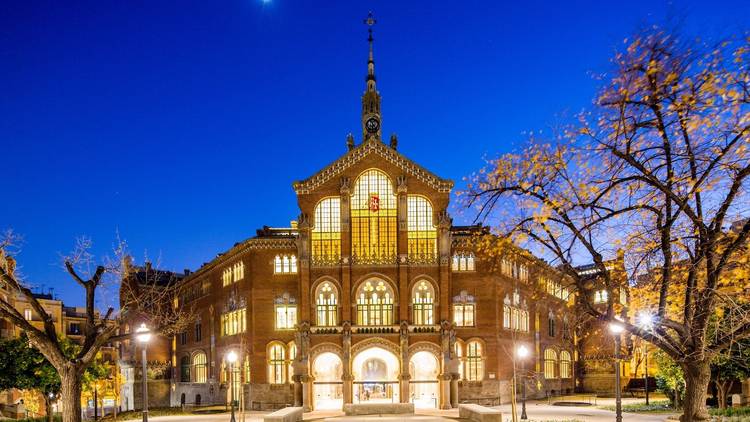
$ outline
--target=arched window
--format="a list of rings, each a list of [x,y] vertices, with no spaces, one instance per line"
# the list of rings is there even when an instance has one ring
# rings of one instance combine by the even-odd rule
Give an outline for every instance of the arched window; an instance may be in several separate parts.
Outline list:
[[[455,356],[459,363],[458,365],[459,381],[465,379],[464,372],[465,374],[465,363],[463,351],[464,346],[462,341],[458,340],[454,343]]]
[[[471,341],[467,344],[466,367],[466,379],[470,381],[479,381],[483,380],[483,352],[482,345],[477,341]]]
[[[393,305],[394,301],[393,292],[389,284],[381,280],[373,279],[362,283],[357,293],[357,324],[374,326],[385,325],[392,325],[393,321]]]
[[[312,259],[314,264],[335,264],[339,262],[341,251],[341,229],[340,206],[340,197],[323,199],[316,205],[314,213],[314,225],[311,238],[312,242]]]
[[[248,355],[246,355],[244,361],[243,367],[244,371],[243,370],[244,382],[246,383],[250,383],[250,359]]]
[[[183,382],[191,382],[190,373],[190,358],[187,356],[183,356],[180,361],[180,376],[181,374],[180,381]]]
[[[460,252],[454,254],[452,260],[452,271],[456,272],[469,271],[475,271],[475,258],[473,252]]]
[[[322,326],[337,326],[338,298],[336,287],[332,283],[325,281],[317,287],[315,296],[316,304],[317,325]]]
[[[525,300],[521,300],[520,294],[517,289],[511,296],[506,295],[504,302],[503,313],[503,328],[524,332],[529,332],[529,314]]]
[[[295,255],[276,255],[274,259],[274,274],[295,274],[298,272],[297,267],[297,259]]]
[[[556,320],[555,316],[551,310],[548,315],[548,333],[549,337],[555,337],[557,333],[556,326]]]
[[[396,256],[397,206],[392,184],[388,176],[379,170],[372,169],[366,171],[360,175],[355,183],[353,193],[351,197],[351,220],[352,258],[355,263],[364,264],[394,263]]]
[[[295,342],[290,342],[288,346],[289,353],[288,370],[288,381],[290,384],[294,382],[293,379],[294,374],[293,363],[296,357],[297,352],[297,348]]]
[[[564,350],[560,352],[560,378],[567,379],[572,378],[572,367],[571,356],[568,351]]]
[[[433,209],[432,205],[428,199],[424,197],[416,195],[409,195],[407,203],[408,216],[407,220],[408,226],[408,253],[409,259],[413,262],[434,262],[437,255],[437,232],[433,222]]]
[[[555,369],[558,363],[557,358],[557,354],[555,350],[549,348],[545,349],[544,356],[544,375],[545,379],[556,379]]]
[[[453,298],[453,313],[454,323],[459,327],[470,327],[475,325],[475,300],[474,296],[470,295],[464,290],[458,295]]]
[[[193,360],[194,382],[199,383],[207,383],[207,360],[205,352],[200,352],[194,355]]]
[[[422,280],[415,285],[412,292],[413,322],[414,325],[432,325],[434,322],[434,300],[435,294],[432,286],[429,282]]]
[[[284,384],[286,381],[286,361],[285,346],[281,343],[272,343],[268,349],[268,379],[270,384]]]

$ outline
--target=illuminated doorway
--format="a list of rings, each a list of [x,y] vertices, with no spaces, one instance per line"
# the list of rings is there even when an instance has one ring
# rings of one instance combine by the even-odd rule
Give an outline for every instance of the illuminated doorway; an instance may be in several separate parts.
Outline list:
[[[354,376],[353,399],[355,403],[384,403],[399,402],[399,385],[398,378],[400,367],[398,357],[391,352],[379,347],[371,347],[357,354],[353,359],[352,370]]]
[[[409,388],[409,401],[413,403],[416,408],[437,408],[439,399],[439,384],[438,380],[439,370],[439,365],[437,357],[433,353],[426,351],[419,351],[412,356],[409,362],[410,381]]]
[[[313,374],[314,378],[313,387],[314,409],[319,410],[341,409],[343,404],[343,382],[342,384],[343,367],[342,362],[339,356],[330,352],[324,352],[317,356],[313,363]]]

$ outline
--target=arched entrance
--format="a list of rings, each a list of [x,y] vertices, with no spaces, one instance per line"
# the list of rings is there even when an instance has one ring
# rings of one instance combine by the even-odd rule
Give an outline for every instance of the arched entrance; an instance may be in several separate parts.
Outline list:
[[[352,364],[352,372],[354,377],[353,390],[353,400],[356,404],[360,402],[383,403],[399,402],[399,383],[398,378],[400,366],[398,357],[391,352],[380,347],[370,347],[358,353],[354,358]]]
[[[413,402],[416,408],[437,408],[439,405],[439,385],[438,376],[440,372],[439,362],[436,356],[432,353],[428,351],[420,351],[413,354],[409,362],[410,383],[409,384],[409,401]]]
[[[342,381],[343,367],[341,359],[337,354],[330,352],[325,352],[318,355],[313,362],[312,370],[312,374],[314,378],[313,387],[314,410],[335,409],[341,409],[343,404],[343,385]]]

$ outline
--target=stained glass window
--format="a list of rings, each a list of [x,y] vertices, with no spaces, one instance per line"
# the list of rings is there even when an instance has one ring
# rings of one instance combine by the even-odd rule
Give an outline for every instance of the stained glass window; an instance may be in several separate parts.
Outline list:
[[[425,197],[414,195],[409,195],[407,203],[408,215],[408,251],[409,259],[415,262],[430,262],[434,261],[437,255],[437,232],[433,224],[433,209],[431,203]]]
[[[413,325],[432,325],[434,322],[433,313],[434,315],[434,292],[431,284],[426,281],[420,281],[414,288],[412,295],[413,319]]]
[[[314,264],[335,264],[339,262],[341,251],[341,230],[340,207],[340,198],[328,198],[319,202],[316,207],[314,213],[314,226],[312,230],[312,258]]]
[[[337,325],[337,292],[336,287],[329,282],[323,282],[318,287],[316,293],[317,321],[317,325],[322,326],[333,326]]]
[[[389,285],[381,280],[368,280],[362,284],[357,295],[357,324],[374,326],[383,325],[393,325],[393,304],[394,302],[393,293]]]
[[[392,184],[388,176],[379,170],[371,169],[360,175],[354,186],[354,191],[351,198],[352,258],[354,262],[362,264],[393,263],[396,258],[397,206]]]

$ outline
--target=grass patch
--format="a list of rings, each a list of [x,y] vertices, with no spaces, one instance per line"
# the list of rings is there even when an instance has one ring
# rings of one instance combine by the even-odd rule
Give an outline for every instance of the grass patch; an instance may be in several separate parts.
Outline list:
[[[677,411],[669,405],[670,403],[667,399],[662,401],[651,401],[649,405],[642,403],[627,404],[622,406],[622,411],[632,413],[669,413]],[[604,410],[615,411],[615,406],[601,406],[600,408]]]
[[[735,408],[729,407],[725,409],[716,409],[714,408],[709,410],[710,415],[715,416],[730,416],[728,417],[737,416],[750,416],[750,407],[743,407]]]

